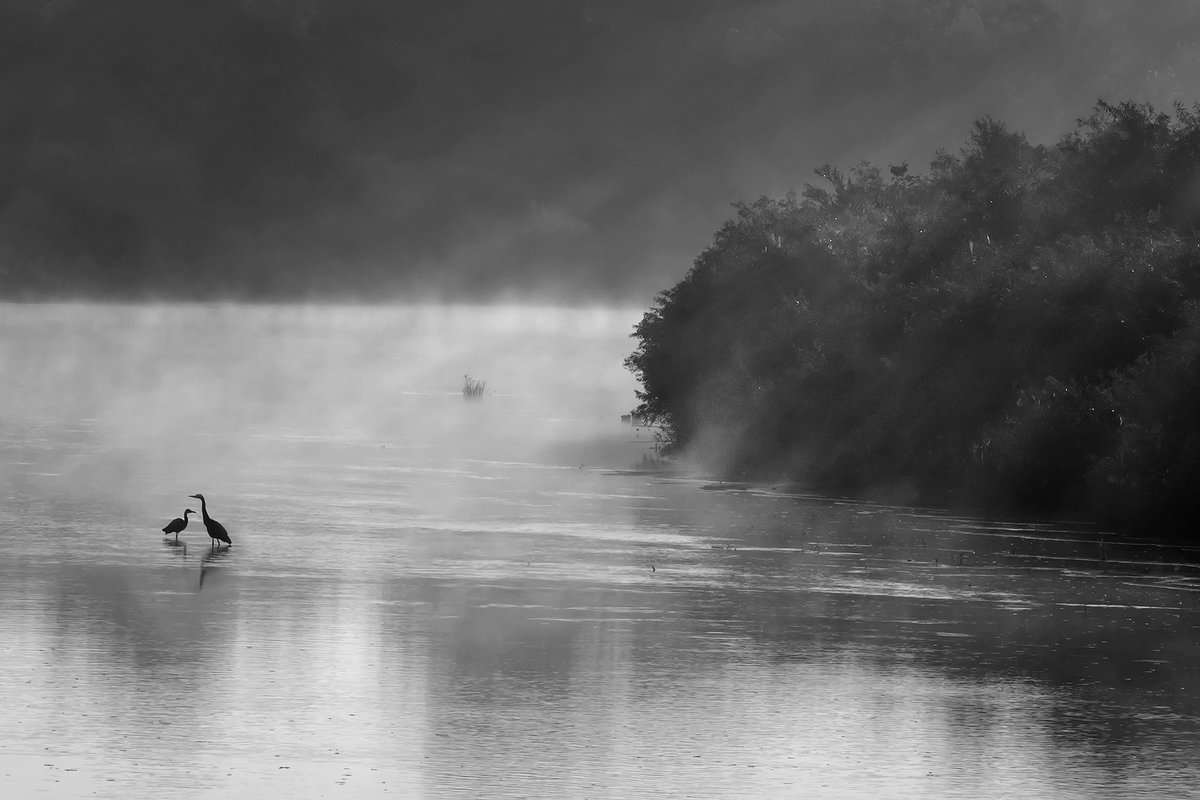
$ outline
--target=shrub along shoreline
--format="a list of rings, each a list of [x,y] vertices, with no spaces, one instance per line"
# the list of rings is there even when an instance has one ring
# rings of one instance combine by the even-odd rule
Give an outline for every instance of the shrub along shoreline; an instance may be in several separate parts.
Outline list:
[[[1190,536],[1200,499],[1200,105],[1162,113],[1146,105],[1101,103],[1055,146],[1034,145],[990,117],[977,121],[959,154],[939,152],[924,176],[901,166],[817,170],[824,183],[784,197],[739,205],[680,283],[660,293],[632,333],[639,343],[626,362],[642,385],[637,412],[662,425],[674,453],[687,453],[721,472],[796,480],[820,492],[989,511],[1083,518],[1138,534]]]

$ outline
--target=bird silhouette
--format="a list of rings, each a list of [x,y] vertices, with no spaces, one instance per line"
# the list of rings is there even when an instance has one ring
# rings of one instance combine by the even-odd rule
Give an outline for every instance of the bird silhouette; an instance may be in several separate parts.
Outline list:
[[[178,541],[178,534],[186,528],[188,524],[188,516],[192,513],[197,513],[190,509],[186,509],[182,518],[176,518],[169,523],[161,531],[167,535],[174,534],[176,543]]]
[[[205,497],[201,494],[190,495],[190,497],[201,500],[202,510],[201,512],[203,521],[209,535],[212,540],[211,544],[214,548],[219,540],[231,546],[232,542],[227,531],[223,525],[210,517],[207,511]]]

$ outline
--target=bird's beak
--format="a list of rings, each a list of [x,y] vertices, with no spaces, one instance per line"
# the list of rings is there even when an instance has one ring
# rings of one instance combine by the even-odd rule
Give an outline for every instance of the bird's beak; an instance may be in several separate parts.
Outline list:
[[[199,495],[190,495],[189,497],[197,499],[201,499],[199,497]]]

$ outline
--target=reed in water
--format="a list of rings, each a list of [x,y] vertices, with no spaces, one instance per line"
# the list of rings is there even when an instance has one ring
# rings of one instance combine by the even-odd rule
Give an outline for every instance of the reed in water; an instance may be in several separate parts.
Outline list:
[[[464,398],[469,399],[479,399],[484,396],[486,389],[486,382],[474,379],[465,373],[462,393]]]

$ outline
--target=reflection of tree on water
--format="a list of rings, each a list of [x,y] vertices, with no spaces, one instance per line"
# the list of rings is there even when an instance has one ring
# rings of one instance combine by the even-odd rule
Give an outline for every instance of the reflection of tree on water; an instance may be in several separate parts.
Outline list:
[[[964,749],[977,745],[983,736],[1011,734],[1012,709],[1002,694],[1031,694],[1036,726],[1055,742],[1054,752],[1096,762],[1097,775],[1114,782],[1135,779],[1142,769],[1136,759],[1193,729],[1200,714],[1200,675],[1194,667],[1200,647],[1200,568],[1183,548],[1112,540],[1089,529],[961,519],[919,511],[811,498],[756,497],[744,491],[694,492],[673,510],[675,529],[704,531],[708,538],[739,542],[736,552],[675,550],[676,567],[720,568],[722,574],[676,597],[679,629],[699,638],[715,628],[740,639],[736,658],[754,661],[757,656],[782,665],[850,660],[876,671],[951,687],[929,691],[927,712],[943,715]],[[660,501],[650,500],[636,512],[642,526],[665,525]]]

